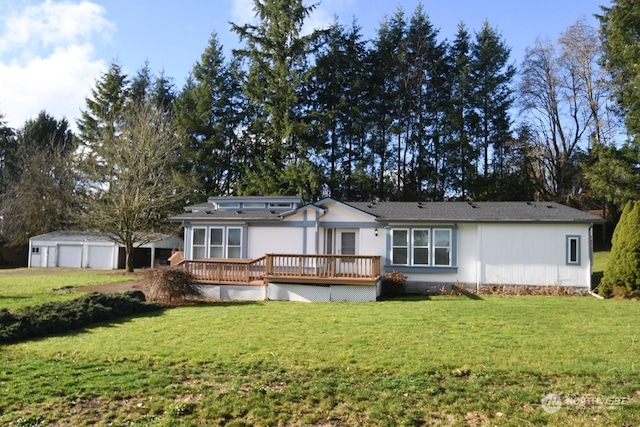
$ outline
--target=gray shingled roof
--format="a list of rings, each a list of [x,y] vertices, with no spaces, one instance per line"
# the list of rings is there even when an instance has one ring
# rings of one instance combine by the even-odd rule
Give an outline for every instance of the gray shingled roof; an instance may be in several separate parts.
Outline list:
[[[565,222],[598,223],[605,222],[602,218],[576,209],[553,202],[387,202],[344,202],[345,204],[375,217],[381,222],[528,222],[545,222],[558,223]],[[215,210],[211,204],[205,203],[184,208],[187,212],[171,217],[172,222],[193,221],[278,221],[295,211],[236,210]]]
[[[553,202],[421,202],[378,202],[374,203],[360,202],[346,202],[346,204],[376,217],[380,221],[397,221],[402,222],[415,221],[438,222],[566,222],[600,223],[605,221],[600,217],[569,207]]]
[[[42,241],[65,241],[82,242],[89,241],[93,242],[102,241],[107,242],[111,241],[104,233],[90,232],[59,231],[56,231],[36,236],[30,238],[33,240]]]

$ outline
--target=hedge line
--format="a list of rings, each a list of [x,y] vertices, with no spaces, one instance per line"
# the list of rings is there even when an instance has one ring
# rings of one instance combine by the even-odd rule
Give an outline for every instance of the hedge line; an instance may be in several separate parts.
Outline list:
[[[111,320],[134,314],[154,311],[162,309],[160,305],[146,302],[144,294],[140,291],[130,291],[123,294],[115,294],[91,293],[70,301],[46,303],[38,306],[28,307],[11,312],[7,309],[0,309],[0,343],[6,343],[79,329],[93,323]]]

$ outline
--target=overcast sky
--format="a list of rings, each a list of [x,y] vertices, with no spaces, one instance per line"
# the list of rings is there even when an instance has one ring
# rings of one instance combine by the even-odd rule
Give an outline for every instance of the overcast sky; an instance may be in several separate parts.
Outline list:
[[[74,126],[91,88],[113,60],[118,60],[127,74],[134,74],[147,60],[153,73],[165,72],[180,90],[192,67],[204,50],[212,33],[216,33],[226,52],[238,46],[237,36],[230,32],[229,22],[241,24],[253,19],[252,0],[0,0],[0,110],[11,127],[18,128],[43,109],[58,119],[66,117]],[[595,27],[598,21],[592,16],[600,11],[600,5],[609,6],[609,0],[423,0],[422,4],[434,27],[440,30],[440,40],[452,39],[460,22],[464,22],[469,29],[478,30],[485,19],[500,32],[512,51],[512,61],[518,65],[527,47],[533,45],[537,37],[554,40],[569,26],[582,17]],[[307,30],[327,26],[336,18],[348,25],[356,18],[366,39],[373,38],[381,20],[401,7],[410,16],[420,1],[416,0],[322,0],[307,24]]]

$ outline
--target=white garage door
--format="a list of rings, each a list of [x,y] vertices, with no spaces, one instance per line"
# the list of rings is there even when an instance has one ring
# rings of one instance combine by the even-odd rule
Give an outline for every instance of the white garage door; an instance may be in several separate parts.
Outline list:
[[[60,245],[58,248],[58,267],[63,267],[80,268],[82,265],[82,246],[78,245]]]
[[[109,246],[89,246],[88,255],[88,268],[105,269],[111,269],[113,266],[112,258],[113,256],[113,248]]]

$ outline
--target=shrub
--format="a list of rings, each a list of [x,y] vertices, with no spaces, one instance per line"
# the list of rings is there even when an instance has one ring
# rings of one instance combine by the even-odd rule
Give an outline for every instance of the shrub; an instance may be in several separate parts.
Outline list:
[[[144,294],[135,291],[122,294],[112,294],[90,293],[70,301],[45,303],[39,306],[25,308],[12,312],[5,309],[0,310],[0,343],[7,343],[29,338],[41,337],[49,334],[60,333],[84,327],[93,323],[110,320],[134,314],[148,312],[161,309],[160,305],[147,303],[144,298]]]
[[[145,290],[150,301],[172,304],[191,298],[196,298],[201,296],[202,292],[200,288],[195,282],[195,278],[190,272],[178,267],[161,267],[159,268],[145,270],[142,274],[141,279],[142,285]]]
[[[629,201],[624,209],[622,215],[613,235],[611,253],[601,282],[598,289],[600,295],[607,297],[615,296],[626,297],[640,297],[640,201]]]
[[[392,297],[393,296],[399,296],[404,294],[406,289],[406,277],[401,273],[397,271],[391,271],[384,276],[382,280],[382,296]]]

